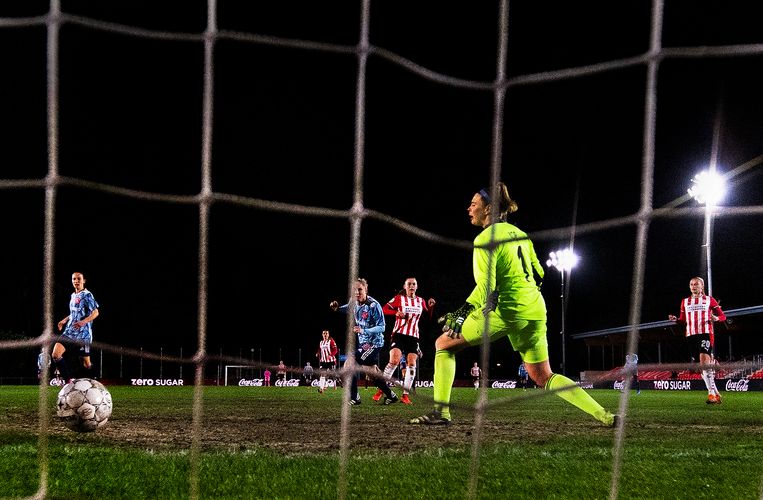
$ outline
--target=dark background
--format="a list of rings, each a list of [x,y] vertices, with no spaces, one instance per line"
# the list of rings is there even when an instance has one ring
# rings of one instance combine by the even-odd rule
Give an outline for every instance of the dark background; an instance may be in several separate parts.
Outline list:
[[[60,32],[58,169],[62,176],[155,193],[194,195],[201,191],[203,43],[141,38],[66,22]],[[214,125],[211,162],[213,191],[258,199],[338,209],[352,206],[357,60],[355,56],[220,39],[214,51]],[[635,214],[641,203],[646,65],[576,79],[511,87],[506,95],[501,175],[521,208],[512,221],[530,234]],[[297,365],[311,358],[325,327],[345,346],[344,318],[328,311],[329,300],[346,301],[351,227],[346,220],[287,214],[217,203],[211,209],[207,351]],[[197,348],[199,207],[133,199],[75,187],[61,187],[56,204],[55,261],[55,321],[66,316],[72,271],[82,271],[102,309],[93,331],[97,342],[153,351],[192,353]],[[494,101],[492,92],[446,86],[420,77],[377,55],[370,55],[367,70],[363,205],[433,233],[469,242],[479,231],[468,223],[466,208],[473,193],[489,185]],[[718,169],[725,173],[763,153],[762,56],[663,59],[659,69],[653,206],[660,207],[684,196],[693,176],[709,164],[716,120],[720,120]],[[511,2],[507,75],[513,77],[638,56],[649,50],[651,2],[532,2]],[[444,75],[490,83],[496,76],[498,2],[372,2],[370,43]],[[45,24],[0,29],[0,142],[3,179],[41,179],[48,174]],[[425,241],[385,223],[368,219],[363,223],[359,274],[370,281],[369,294],[382,302],[390,299],[410,274],[418,277],[420,295],[438,299],[438,314],[459,306],[473,287],[470,250]],[[0,295],[4,308],[0,330],[7,339],[40,335],[43,323],[43,189],[1,189],[0,204],[6,284]],[[570,279],[566,328],[568,334],[626,325],[631,301],[636,228],[625,226],[575,236],[574,246],[582,261]],[[238,2],[218,1],[217,26],[223,30],[354,46],[361,35],[359,2]],[[691,277],[703,273],[703,219],[697,215],[654,220],[649,230],[642,321],[661,320],[676,312]],[[713,294],[726,310],[762,304],[761,216],[717,217],[713,235]],[[666,1],[662,42],[664,48],[763,43],[755,1]],[[148,30],[202,33],[208,11],[204,1],[62,1],[64,13]],[[560,363],[560,275],[551,268],[544,283],[553,367]],[[763,205],[759,166],[730,180],[725,207]],[[45,16],[48,1],[2,2],[0,17]],[[545,263],[549,252],[569,245],[568,238],[533,237],[540,260]],[[567,341],[569,374],[586,368],[583,342]],[[513,376],[519,358],[501,341],[493,359]],[[436,325],[423,323],[424,368],[431,365]],[[464,372],[479,355],[475,349],[459,359]]]

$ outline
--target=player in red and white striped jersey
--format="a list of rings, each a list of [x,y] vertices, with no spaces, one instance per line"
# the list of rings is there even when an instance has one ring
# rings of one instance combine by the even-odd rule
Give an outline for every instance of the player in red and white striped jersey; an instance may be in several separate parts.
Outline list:
[[[395,323],[392,329],[390,354],[389,361],[384,371],[385,377],[392,377],[402,358],[405,354],[407,366],[403,383],[403,395],[400,402],[410,405],[409,392],[415,380],[417,360],[420,352],[419,341],[419,320],[425,312],[431,319],[436,302],[434,298],[424,299],[416,295],[418,285],[415,277],[405,279],[402,292],[394,297],[382,307],[384,315],[395,315]],[[379,400],[383,394],[378,390],[373,400]]]
[[[713,323],[717,321],[725,321],[726,317],[716,300],[704,293],[704,280],[699,277],[693,277],[688,284],[692,295],[682,300],[680,308],[680,316],[669,315],[669,320],[686,323],[685,335],[689,342],[693,352],[699,352],[699,360],[702,365],[711,365],[715,363],[713,356],[714,340],[714,334]],[[702,370],[702,376],[708,391],[707,404],[721,404],[721,398],[714,379],[714,370]]]
[[[327,330],[322,331],[322,339],[319,344],[319,347],[316,353],[318,359],[320,375],[319,382],[319,392],[323,393],[327,384],[327,371],[333,371],[336,365],[336,357],[338,353],[337,345],[334,339],[330,336],[330,332]],[[335,381],[334,387],[336,390],[336,379],[333,377]]]

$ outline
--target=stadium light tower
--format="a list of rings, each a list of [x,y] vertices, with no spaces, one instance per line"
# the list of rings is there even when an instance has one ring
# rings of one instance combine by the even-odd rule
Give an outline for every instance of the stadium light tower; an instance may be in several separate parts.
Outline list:
[[[566,375],[567,364],[566,363],[566,346],[565,323],[566,312],[565,293],[565,272],[569,275],[572,269],[578,264],[579,257],[569,248],[553,252],[550,252],[547,262],[547,266],[555,268],[560,272],[561,278],[561,329],[560,333],[562,342],[562,357],[561,370],[563,375]]]
[[[706,294],[712,296],[711,244],[712,238],[712,227],[714,207],[722,200],[726,192],[725,179],[722,175],[719,175],[715,169],[711,169],[703,171],[696,175],[691,179],[692,185],[686,192],[699,203],[705,205],[704,232],[704,246],[706,267],[707,287]]]

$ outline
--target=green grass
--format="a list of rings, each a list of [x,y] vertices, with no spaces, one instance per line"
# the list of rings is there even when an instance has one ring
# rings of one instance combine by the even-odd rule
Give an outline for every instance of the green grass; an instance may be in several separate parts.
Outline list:
[[[336,446],[330,449],[314,448],[305,428],[315,424],[328,440],[338,442],[342,391],[328,391],[322,396],[306,388],[271,388],[207,387],[204,391],[204,434],[199,471],[200,498],[337,498],[340,456]],[[707,406],[701,392],[644,391],[630,400],[618,494],[621,499],[677,499],[688,498],[760,499],[763,467],[763,393],[727,393],[721,406]],[[94,434],[77,434],[63,429],[53,417],[50,424],[48,498],[84,499],[107,498],[189,498],[191,468],[190,439],[193,388],[110,387],[116,405],[111,423]],[[607,499],[610,492],[615,431],[601,427],[585,414],[555,397],[523,398],[537,391],[489,390],[489,397],[506,403],[489,410],[479,452],[477,498]],[[371,404],[371,391],[360,390],[365,404],[352,408],[352,432],[347,474],[347,498],[465,498],[468,492],[474,417],[469,408],[477,398],[476,390],[454,389],[454,424],[446,428],[421,428],[403,423],[410,417],[427,411],[431,390],[419,389],[415,406]],[[37,386],[0,387],[0,498],[33,496],[38,487]],[[617,409],[620,394],[612,390],[590,391],[606,408]],[[51,391],[51,416],[56,391]]]

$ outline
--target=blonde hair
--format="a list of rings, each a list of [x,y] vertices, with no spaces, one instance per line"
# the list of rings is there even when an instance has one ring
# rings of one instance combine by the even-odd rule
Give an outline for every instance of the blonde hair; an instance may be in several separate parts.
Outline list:
[[[498,182],[497,186],[499,191],[498,195],[499,195],[498,205],[499,211],[499,220],[505,220],[507,215],[516,212],[519,208],[517,202],[510,197],[507,186],[502,182]],[[485,189],[481,189],[478,193],[482,198],[486,205],[490,205],[491,199],[489,191]]]

